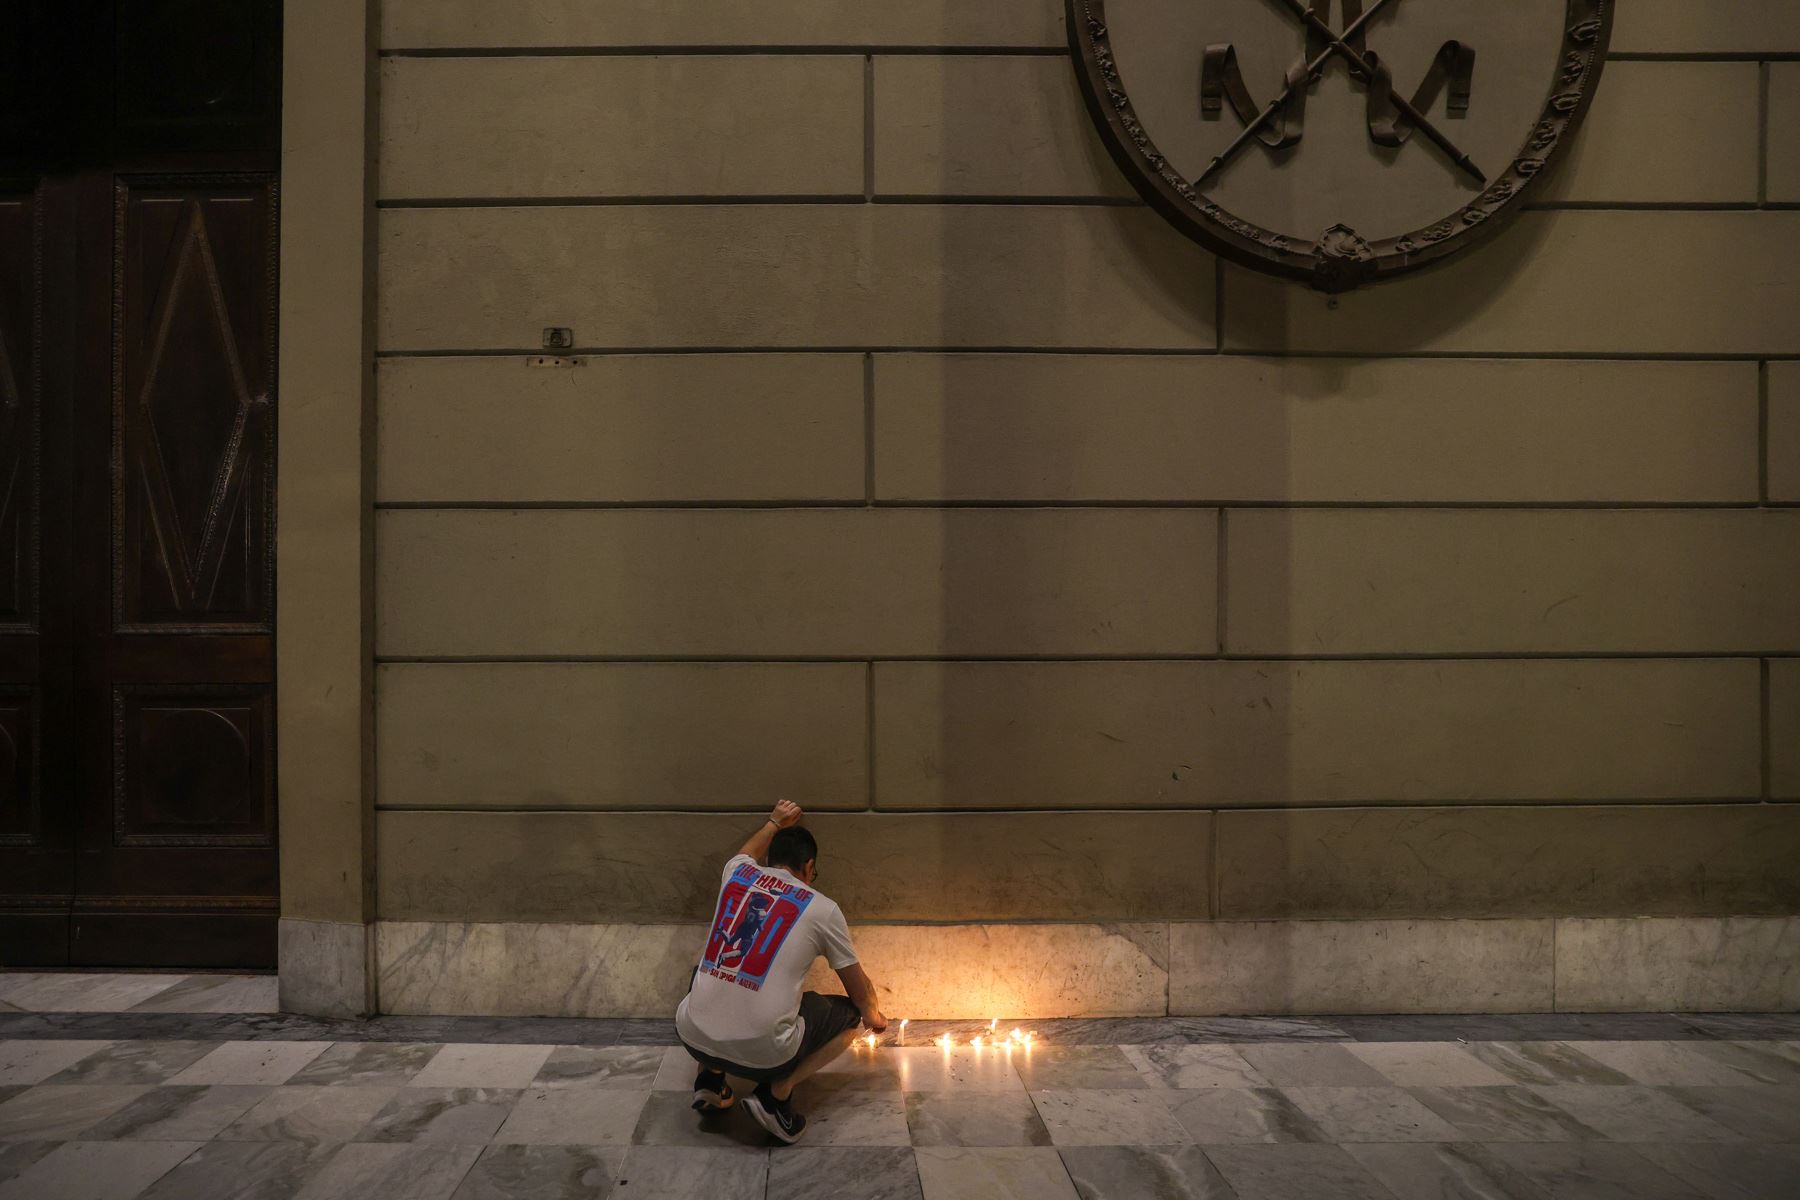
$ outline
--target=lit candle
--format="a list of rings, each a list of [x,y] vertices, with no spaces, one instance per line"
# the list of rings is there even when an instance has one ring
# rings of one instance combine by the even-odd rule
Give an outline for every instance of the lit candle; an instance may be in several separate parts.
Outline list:
[[[1017,1041],[1023,1037],[1020,1029],[1016,1027],[1010,1031],[1010,1040]]]
[[[900,1044],[904,1044],[905,1035],[908,1019],[902,1019],[899,1023],[899,1031],[898,1038]]]
[[[977,1035],[972,1038],[971,1043],[972,1047],[978,1051],[983,1047],[983,1038],[979,1035]]]
[[[870,1031],[863,1040],[871,1051],[875,1048],[877,1041],[876,1035]]]
[[[938,1045],[946,1051],[950,1050],[954,1044],[952,1036],[946,1032],[936,1040]]]
[[[998,1018],[996,1017],[991,1019],[990,1024],[990,1032],[996,1031]]]

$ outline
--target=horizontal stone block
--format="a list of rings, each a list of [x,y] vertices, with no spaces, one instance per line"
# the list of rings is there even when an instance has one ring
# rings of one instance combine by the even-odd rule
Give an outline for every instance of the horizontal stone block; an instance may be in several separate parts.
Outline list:
[[[645,663],[384,664],[377,673],[377,802],[383,807],[756,809],[784,795],[813,808],[865,808],[867,799],[866,670],[864,664]]]
[[[1768,72],[1767,199],[1778,202],[1800,202],[1800,62],[1771,62],[1765,67]],[[1800,17],[1796,21],[1796,44],[1800,44]]]
[[[1533,502],[1756,501],[1758,430],[1756,366],[1748,363],[1446,360],[1260,359],[1215,356],[896,354],[875,357],[875,487],[879,498],[916,500],[1349,501]],[[1800,492],[1800,390],[1795,387],[1795,480]]]
[[[1770,918],[1569,920],[1556,922],[1556,1007],[1558,1011],[1690,1011],[1791,1012],[1800,1009],[1800,918],[1788,916]]]
[[[1794,912],[1800,905],[1800,806],[1743,804],[1686,806],[1510,807],[1221,812],[1218,819],[1219,916],[1232,919],[1368,917],[1477,917],[1756,914]]]
[[[1756,798],[1760,793],[1759,668],[1749,660],[1521,660],[1278,662],[877,663],[875,667],[875,802],[882,808],[1137,808],[1397,802]]]
[[[1216,514],[1208,510],[679,510],[386,511],[378,516],[378,649],[382,655],[854,657],[912,655],[1146,654],[1210,652],[1215,646]]]
[[[1767,479],[1769,500],[1779,503],[1800,503],[1800,362],[1784,361],[1767,363],[1768,381]]]
[[[652,205],[390,210],[381,213],[378,339],[383,349],[408,350],[535,349],[545,326],[570,327],[578,347],[1094,346],[1187,349],[1213,347],[1214,260],[1145,208],[965,205]]]
[[[378,363],[377,486],[382,502],[597,502],[861,500],[865,493],[863,363],[858,355],[594,355],[567,369],[530,367],[524,357],[387,358]]]
[[[851,932],[863,964],[875,985],[883,1012],[892,1018],[925,1019],[1000,1017],[1006,1019],[1161,1015],[1168,1011],[1168,925],[1134,922],[1123,924],[853,925]],[[805,982],[808,989],[841,994],[844,989],[821,958]]]
[[[1610,50],[1614,53],[1647,53],[1680,54],[1725,53],[1761,54],[1800,51],[1800,10],[1787,0],[1712,0],[1698,5],[1689,0],[1635,0],[1630,4],[1618,4]]]
[[[687,989],[706,936],[706,925],[604,924],[522,924],[382,921],[375,924],[376,962],[382,1011],[391,1014],[595,1017],[670,1017]]]
[[[806,820],[820,844],[820,885],[854,922],[1202,918],[1207,915],[1212,813],[1202,812],[1139,814],[889,814],[813,812]],[[723,864],[756,829],[757,814],[382,811],[378,816],[379,906],[383,919],[429,921],[702,921],[712,914]]]
[[[875,59],[875,190],[882,195],[1136,196],[1131,186],[1111,160],[1086,111],[1074,71],[1066,58],[1041,56],[909,55]]]
[[[1170,926],[1170,1011],[1173,1015],[1368,1013],[1479,1013],[1546,1012],[1552,1008],[1554,956],[1552,920],[1301,921],[1181,923]]]
[[[1800,211],[1563,211],[1525,213],[1486,244],[1437,269],[1333,299],[1239,268],[1228,268],[1224,279],[1227,347],[1260,351],[1391,353],[1442,351],[1486,353],[1782,354],[1800,349]]]
[[[1226,534],[1226,646],[1231,652],[1253,654],[1693,652],[1734,653],[1800,649],[1800,511],[1661,511],[1277,510],[1231,511]]]
[[[1757,199],[1759,149],[1759,65],[1747,62],[1629,62],[1608,62],[1591,108],[1573,144],[1538,199],[1590,202],[1722,203],[1753,202]]]
[[[670,46],[955,46],[1064,47],[1063,6],[1053,0],[994,0],[976,5],[962,0],[893,0],[874,5],[861,0],[783,0],[751,6],[729,0],[617,0],[599,5],[586,0],[520,0],[499,6],[488,0],[385,0],[381,7],[381,43],[384,48]]]
[[[380,187],[383,198],[447,198],[863,194],[863,65],[854,55],[711,55],[387,58],[381,65]],[[571,115],[579,114],[579,136],[571,128]]]
[[[1770,694],[1769,734],[1771,754],[1771,786],[1774,797],[1800,800],[1800,659],[1774,659],[1769,662]]]

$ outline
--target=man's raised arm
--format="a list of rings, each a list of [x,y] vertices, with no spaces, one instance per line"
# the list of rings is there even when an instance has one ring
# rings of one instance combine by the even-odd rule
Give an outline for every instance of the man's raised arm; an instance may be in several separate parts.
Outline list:
[[[888,1022],[879,1009],[874,985],[859,963],[855,963],[836,972],[845,989],[848,997],[860,1011],[864,1025],[878,1034],[887,1028]]]
[[[777,802],[770,816],[739,850],[737,854],[750,856],[760,864],[765,863],[767,851],[776,830],[798,823],[803,815],[801,808],[792,802],[782,799]]]

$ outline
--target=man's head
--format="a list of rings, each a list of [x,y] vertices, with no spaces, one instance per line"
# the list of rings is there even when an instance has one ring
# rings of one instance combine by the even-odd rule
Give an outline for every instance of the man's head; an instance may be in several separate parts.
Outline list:
[[[809,831],[797,824],[776,830],[771,840],[767,854],[768,865],[786,870],[804,883],[812,883],[816,876],[817,842]]]

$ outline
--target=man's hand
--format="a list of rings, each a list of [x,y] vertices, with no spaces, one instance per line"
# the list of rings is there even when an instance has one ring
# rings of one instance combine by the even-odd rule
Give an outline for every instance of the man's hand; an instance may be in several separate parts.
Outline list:
[[[863,1023],[867,1028],[876,1033],[884,1032],[888,1026],[888,1021],[878,1009],[871,1008],[863,1013]]]
[[[787,828],[799,822],[804,815],[802,810],[797,804],[785,799],[781,799],[776,803],[769,819],[779,828]]]

